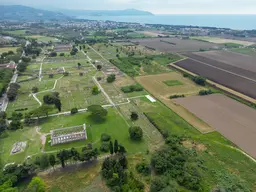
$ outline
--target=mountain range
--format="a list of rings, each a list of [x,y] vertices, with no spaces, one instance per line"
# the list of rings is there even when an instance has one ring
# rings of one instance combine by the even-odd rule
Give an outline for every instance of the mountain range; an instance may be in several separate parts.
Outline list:
[[[150,15],[154,15],[151,13],[146,11],[142,11],[134,9],[116,10],[69,10],[61,9],[49,11],[47,10],[38,9],[26,6],[20,5],[0,5],[0,20],[5,20],[26,21],[51,20],[69,20],[77,18],[75,17],[88,16],[135,16]]]

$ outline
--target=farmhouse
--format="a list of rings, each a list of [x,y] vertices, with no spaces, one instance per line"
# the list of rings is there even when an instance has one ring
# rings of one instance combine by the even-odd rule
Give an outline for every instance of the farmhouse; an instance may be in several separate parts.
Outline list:
[[[83,125],[71,127],[66,128],[62,128],[53,130],[51,130],[51,146],[59,144],[71,142],[81,140],[85,140],[87,139],[86,126],[84,123]]]

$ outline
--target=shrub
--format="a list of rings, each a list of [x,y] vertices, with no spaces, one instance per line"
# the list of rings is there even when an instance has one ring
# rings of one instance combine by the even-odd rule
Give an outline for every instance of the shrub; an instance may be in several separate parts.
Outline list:
[[[199,91],[199,95],[203,96],[204,95],[209,95],[213,93],[212,90],[208,89],[210,90],[201,90]]]
[[[144,88],[140,85],[139,84],[136,84],[132,85],[121,87],[121,89],[124,93],[128,93],[136,91],[136,92],[143,91]]]
[[[149,165],[148,163],[147,165],[147,163],[143,161],[143,162],[137,164],[136,166],[136,170],[140,173],[144,175],[149,175],[151,171],[151,169]]]
[[[112,74],[107,77],[107,82],[110,83],[114,82],[116,78],[115,74]]]
[[[68,76],[69,74],[69,72],[64,72],[63,74],[64,76]]]
[[[196,76],[191,79],[197,84],[203,86],[205,86],[206,80],[204,77],[198,76]]]
[[[102,79],[102,77],[97,77],[97,81],[101,81]]]
[[[104,152],[108,152],[109,150],[109,143],[107,142],[102,142],[101,144],[100,151]]]
[[[49,55],[49,57],[56,57],[57,55],[57,53],[55,52],[51,52]]]
[[[133,121],[137,120],[139,116],[138,115],[136,112],[132,112],[131,115],[131,120],[133,120]]]
[[[172,95],[168,98],[172,99],[177,98],[182,98],[186,96],[183,94],[181,95]]]
[[[133,126],[135,127],[130,127],[129,130],[130,138],[133,140],[141,140],[143,136],[143,132],[141,128],[137,126]]]
[[[54,74],[49,74],[49,78],[53,78],[54,76]]]
[[[65,53],[60,53],[59,56],[65,56]]]
[[[32,89],[32,93],[37,93],[38,91],[38,87],[33,87]]]
[[[72,108],[71,110],[71,114],[75,114],[78,113],[78,109],[76,108]]]
[[[110,141],[111,137],[111,136],[105,133],[104,133],[102,134],[101,135],[101,140],[102,142],[106,142]]]

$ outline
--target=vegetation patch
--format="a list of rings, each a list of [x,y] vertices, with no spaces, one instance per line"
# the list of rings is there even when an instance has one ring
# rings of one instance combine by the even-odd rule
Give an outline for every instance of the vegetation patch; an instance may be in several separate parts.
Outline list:
[[[174,86],[183,85],[183,83],[178,80],[167,80],[162,82],[168,86]]]

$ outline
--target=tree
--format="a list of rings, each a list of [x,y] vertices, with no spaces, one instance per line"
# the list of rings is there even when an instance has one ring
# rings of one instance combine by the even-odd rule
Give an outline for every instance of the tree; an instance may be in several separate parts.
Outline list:
[[[113,144],[111,140],[109,143],[109,148],[111,156],[112,155],[114,151],[113,146]]]
[[[63,74],[64,76],[68,76],[69,74],[69,72],[64,72]]]
[[[105,119],[107,115],[108,111],[101,106],[99,105],[92,105],[88,107],[88,111],[91,112],[91,116],[95,121],[99,122],[105,120]]]
[[[119,145],[119,152],[122,154],[126,153],[126,150],[124,146],[123,145]]]
[[[60,53],[59,56],[65,56],[65,53]]]
[[[129,130],[130,138],[133,140],[141,140],[143,135],[143,132],[141,128],[137,126],[133,126],[135,127],[130,127]]]
[[[95,95],[99,94],[100,92],[97,86],[94,86],[92,89],[92,94]]]
[[[49,157],[49,163],[54,169],[54,167],[56,163],[55,155],[51,154]]]
[[[0,118],[0,134],[5,131],[8,127],[6,121],[6,119]]]
[[[78,113],[78,109],[76,108],[72,108],[71,110],[71,114],[75,114]]]
[[[82,50],[82,46],[79,46],[79,49]]]
[[[118,141],[116,140],[115,139],[114,146],[114,152],[117,153],[119,149]]]
[[[102,68],[102,66],[101,65],[97,65],[97,69],[99,72]]]
[[[57,98],[54,103],[56,108],[57,108],[59,112],[61,112],[61,108],[62,106],[61,102],[59,98]]]
[[[56,57],[57,55],[57,53],[55,52],[51,52],[49,55],[49,57]]]
[[[135,121],[136,120],[138,119],[138,114],[136,112],[132,112],[131,115],[131,120]]]
[[[77,65],[79,70],[81,67],[81,63],[78,63]]]
[[[40,168],[43,169],[47,168],[49,165],[48,155],[47,154],[43,154],[40,158]]]
[[[82,76],[85,74],[82,72],[80,72],[79,75]]]
[[[33,177],[33,178],[29,184],[27,190],[29,192],[45,192],[46,190],[46,185],[43,180],[39,177]]]
[[[54,74],[49,74],[49,78],[53,78],[54,76]]]
[[[63,150],[58,153],[57,152],[57,157],[60,161],[63,169],[65,166],[65,161],[69,159],[69,151],[68,151],[64,149],[65,150]]]
[[[38,87],[35,87],[35,85],[32,89],[32,93],[37,93],[38,91]]]
[[[107,82],[110,83],[114,82],[116,78],[115,74],[110,74],[107,78]]]

